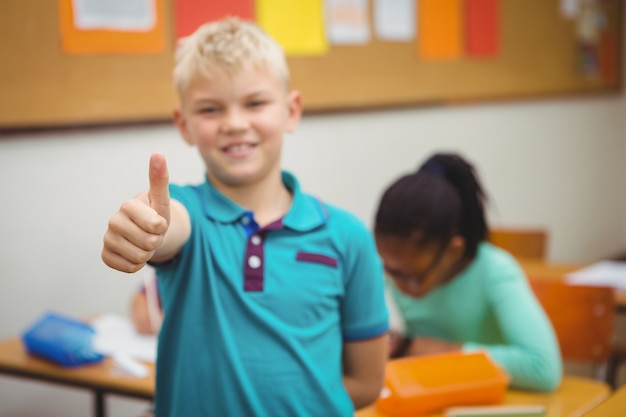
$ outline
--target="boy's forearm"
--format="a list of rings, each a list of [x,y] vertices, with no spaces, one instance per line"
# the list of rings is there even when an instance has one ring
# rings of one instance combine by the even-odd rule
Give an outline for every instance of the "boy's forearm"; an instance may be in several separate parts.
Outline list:
[[[382,383],[365,383],[362,381],[352,378],[344,376],[343,381],[345,387],[351,399],[356,410],[366,407],[373,404],[377,398],[382,387]]]
[[[384,371],[388,356],[388,334],[385,334],[373,339],[362,341],[345,343],[343,359],[344,370],[343,383],[353,402],[355,409],[363,408],[375,402],[379,395],[384,382]]]

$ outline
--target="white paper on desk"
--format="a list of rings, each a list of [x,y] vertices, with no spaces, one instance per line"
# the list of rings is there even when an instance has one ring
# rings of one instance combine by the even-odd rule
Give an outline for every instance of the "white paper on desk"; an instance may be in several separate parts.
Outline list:
[[[93,342],[94,348],[98,351],[108,355],[125,355],[141,361],[155,362],[156,358],[157,342],[157,337],[152,335],[144,335],[137,333],[130,319],[123,316],[112,314],[106,314],[98,317],[90,323],[96,332]]]
[[[598,286],[608,286],[619,290],[626,291],[626,262],[608,261],[601,261],[579,270],[573,272],[566,275],[567,282],[572,284]]]

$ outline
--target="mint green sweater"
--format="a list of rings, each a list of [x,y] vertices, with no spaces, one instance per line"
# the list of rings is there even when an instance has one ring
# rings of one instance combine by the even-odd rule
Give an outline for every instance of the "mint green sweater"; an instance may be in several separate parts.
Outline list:
[[[550,322],[529,286],[525,274],[512,256],[506,252],[488,243],[481,243],[475,260],[463,272],[448,283],[435,289],[420,300],[403,294],[388,280],[388,289],[405,325],[406,336],[412,337],[427,336],[463,344],[463,351],[483,350],[510,375],[512,387],[545,391],[551,391],[559,386],[562,374],[562,363],[557,339]]]

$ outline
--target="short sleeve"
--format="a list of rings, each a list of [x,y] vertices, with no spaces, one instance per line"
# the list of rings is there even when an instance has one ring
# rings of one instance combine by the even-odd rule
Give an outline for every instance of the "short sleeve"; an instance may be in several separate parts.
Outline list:
[[[387,309],[385,301],[382,263],[376,250],[372,234],[364,226],[355,220],[352,225],[352,230],[344,235],[348,238],[346,243],[343,275],[345,291],[341,309],[343,333],[345,340],[350,341],[364,340],[376,337],[388,331],[389,326]]]

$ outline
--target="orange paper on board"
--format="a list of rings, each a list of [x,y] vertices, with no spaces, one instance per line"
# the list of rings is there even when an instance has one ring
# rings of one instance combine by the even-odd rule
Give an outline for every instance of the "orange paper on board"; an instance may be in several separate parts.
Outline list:
[[[439,59],[453,59],[461,57],[462,45],[462,5],[461,0],[419,0],[417,11],[418,11],[418,35],[417,39],[418,53],[421,58],[434,60]]]
[[[95,29],[84,30],[76,28],[74,21],[73,0],[58,0],[60,27],[63,51],[69,54],[114,54],[118,53],[145,54],[160,53],[164,51],[165,45],[164,0],[154,0],[155,14],[155,25],[147,31],[130,31]]]

